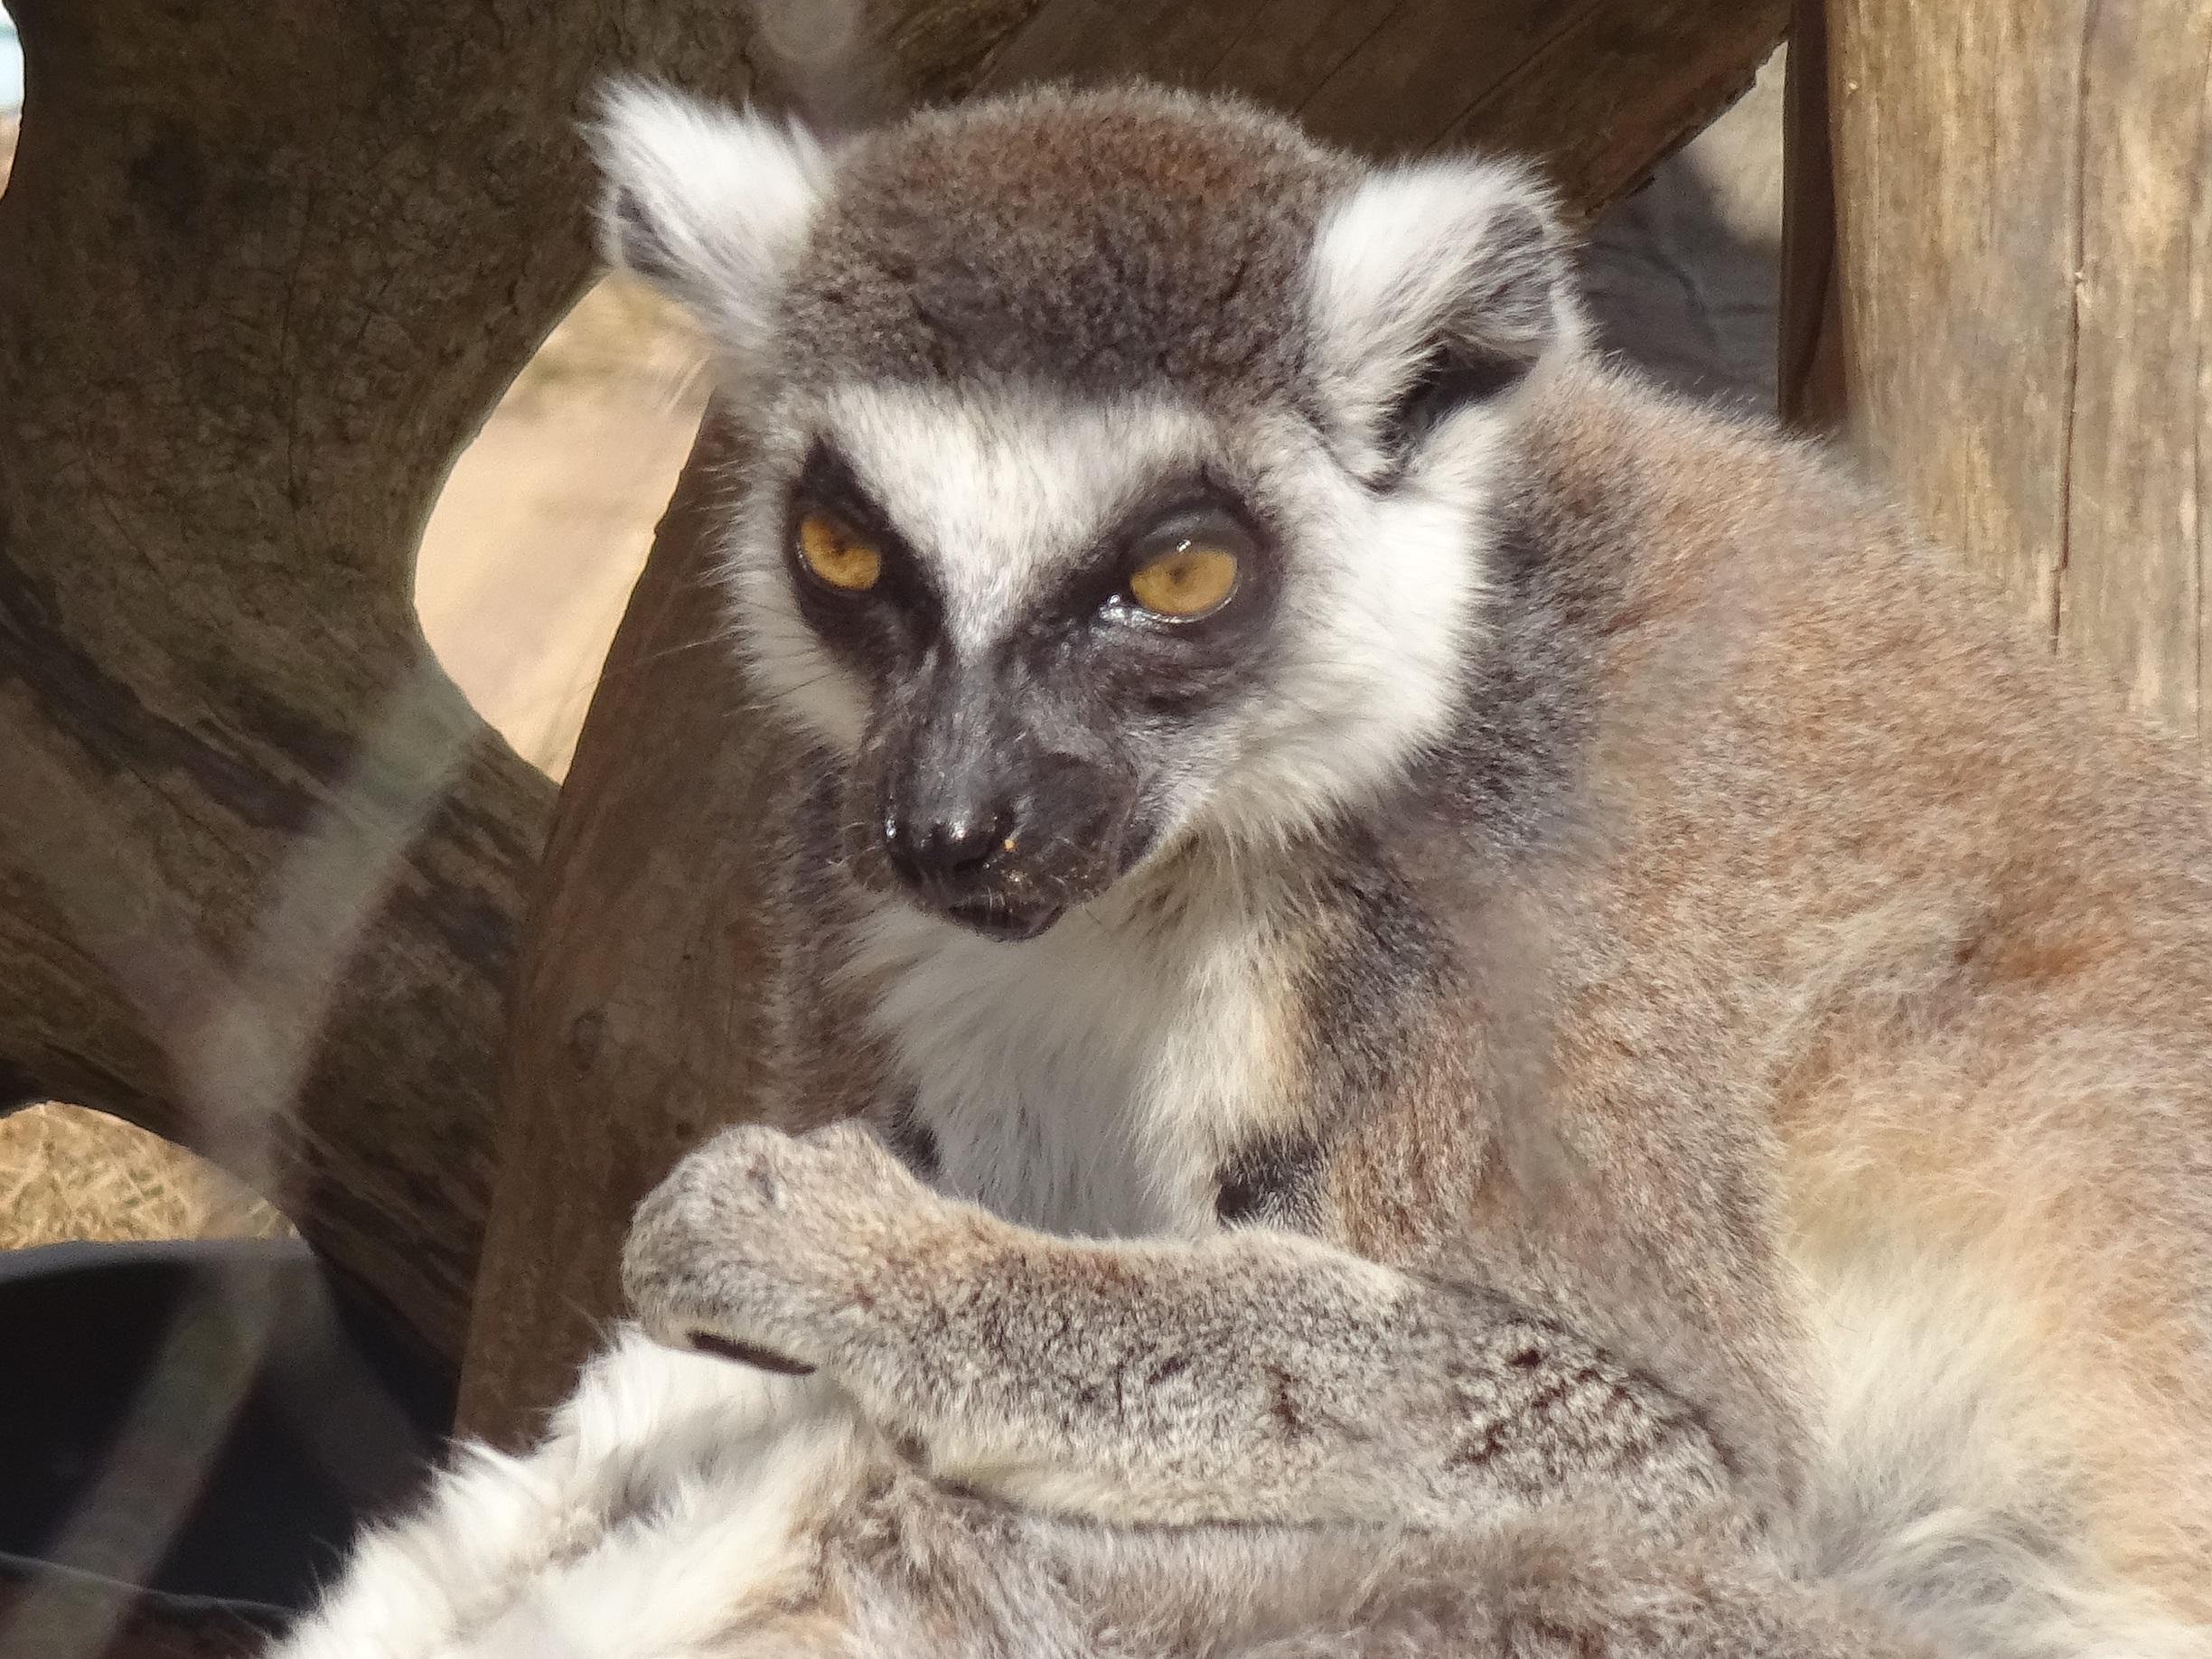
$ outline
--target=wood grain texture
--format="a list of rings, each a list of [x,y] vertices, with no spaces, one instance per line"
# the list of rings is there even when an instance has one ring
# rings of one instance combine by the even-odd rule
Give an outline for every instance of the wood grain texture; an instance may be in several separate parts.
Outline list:
[[[104,1108],[233,1163],[268,1185],[310,1236],[435,1347],[457,1347],[490,1168],[487,1126],[503,985],[553,791],[489,734],[427,659],[411,614],[412,541],[451,456],[588,270],[573,203],[582,165],[558,131],[581,87],[575,24],[513,28],[490,14],[441,29],[435,7],[225,9],[218,17],[129,0],[88,7],[18,5],[29,96],[14,175],[0,205],[0,1054],[36,1092]],[[365,890],[337,883],[302,904],[304,864],[351,841],[349,875],[381,864]]]
[[[1133,74],[1202,89],[1232,90],[1295,113],[1317,136],[1370,155],[1389,156],[1453,146],[1504,149],[1537,156],[1575,208],[1591,214],[1635,189],[1654,165],[1697,132],[1745,89],[1787,28],[1789,0],[1216,0],[1212,4],[1176,4],[1170,0],[1048,0],[986,61],[972,85],[982,91],[1045,78],[1094,82]]]
[[[1833,188],[1832,288],[1821,290],[1817,257],[1793,263],[1786,292],[1786,408],[1814,425],[1835,425],[1937,536],[1990,570],[2055,649],[2108,672],[2135,706],[2205,738],[2207,509],[2199,479],[2208,408],[2204,349],[2211,323],[2212,208],[2207,200],[2212,12],[2185,0],[1980,0],[1909,11],[1891,0],[1825,0],[1823,98],[1804,92],[1792,179]]]
[[[709,415],[620,625],[567,776],[524,952],[508,1051],[500,1179],[490,1220],[461,1405],[464,1422],[510,1425],[519,1439],[556,1396],[547,1381],[590,1353],[618,1301],[617,1250],[628,1211],[681,1154],[745,1102],[760,1038],[755,996],[768,948],[757,931],[761,783],[779,761],[761,723],[745,718],[746,689],[726,648],[718,597],[708,583],[717,468],[730,458]]]
[[[617,1310],[615,1261],[629,1211],[689,1144],[745,1111],[762,942],[752,928],[760,778],[782,760],[744,716],[747,694],[730,654],[701,644],[718,630],[712,595],[699,582],[716,441],[708,434],[661,531],[577,746],[549,847],[514,1011],[501,1167],[464,1381],[463,1421],[470,1430],[510,1444],[528,1438]],[[1576,4],[1434,4],[1404,0],[1000,0],[946,19],[927,9],[867,24],[877,45],[928,40],[904,93],[979,91],[1045,78],[1103,79],[1136,74],[1237,90],[1303,111],[1328,136],[1379,153],[1449,142],[1545,154],[1578,211],[1593,211],[1626,191],[1751,80],[1785,26],[1787,5],[1761,0],[1580,0]],[[822,69],[768,70],[755,71],[812,108],[852,112],[860,97]]]
[[[0,1109],[53,1096],[112,1111],[209,1154],[276,1197],[320,1250],[439,1354],[458,1360],[489,1195],[504,999],[555,791],[486,728],[430,658],[414,615],[411,567],[419,531],[456,452],[593,273],[586,211],[595,189],[579,130],[600,78],[627,69],[741,99],[759,76],[806,96],[817,87],[725,0],[394,0],[342,7],[253,0],[211,11],[135,0],[20,0],[29,88],[14,174],[0,202]],[[863,48],[877,30],[913,55],[883,82],[890,104],[973,69],[1036,0],[889,0],[850,15]],[[837,22],[838,5],[765,7],[785,28]]]

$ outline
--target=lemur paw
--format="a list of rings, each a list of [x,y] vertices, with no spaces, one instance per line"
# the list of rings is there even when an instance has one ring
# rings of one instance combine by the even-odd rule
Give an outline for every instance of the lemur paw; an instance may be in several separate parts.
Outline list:
[[[913,1255],[921,1233],[943,1218],[947,1206],[894,1158],[871,1132],[842,1122],[797,1137],[754,1124],[728,1129],[687,1157],[637,1209],[623,1252],[623,1287],[636,1317],[648,1335],[668,1345],[717,1354],[773,1370],[804,1372],[831,1364],[839,1344],[864,1321],[877,1275]]]

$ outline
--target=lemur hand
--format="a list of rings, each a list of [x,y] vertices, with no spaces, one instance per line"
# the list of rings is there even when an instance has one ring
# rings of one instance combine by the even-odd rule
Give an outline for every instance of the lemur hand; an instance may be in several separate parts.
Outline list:
[[[833,1370],[837,1352],[860,1332],[886,1265],[912,1263],[932,1237],[960,1231],[961,1212],[923,1186],[865,1128],[842,1122],[797,1137],[752,1124],[728,1129],[687,1157],[636,1211],[623,1254],[623,1285],[635,1316],[648,1334],[669,1345],[716,1353],[776,1371]]]

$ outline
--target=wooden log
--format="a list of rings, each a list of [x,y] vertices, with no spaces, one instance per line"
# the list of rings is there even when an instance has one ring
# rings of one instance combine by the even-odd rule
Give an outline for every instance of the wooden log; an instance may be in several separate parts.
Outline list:
[[[1745,90],[1787,27],[1788,0],[1258,0],[1258,4],[1185,4],[1180,0],[1049,0],[984,63],[974,83],[979,90],[1054,77],[1089,82],[1134,75],[1204,89],[1231,90],[1293,112],[1319,137],[1379,157],[1446,147],[1484,147],[1539,155],[1569,202],[1591,212],[1635,189],[1657,162],[1698,132]]]
[[[490,1171],[488,1119],[504,984],[553,790],[485,729],[427,657],[411,613],[413,541],[453,454],[589,272],[574,205],[583,169],[568,132],[591,34],[570,8],[520,31],[469,8],[234,6],[203,14],[130,0],[89,7],[33,0],[14,5],[28,61],[27,101],[14,174],[0,202],[0,1050],[10,1095],[46,1094],[106,1109],[228,1160],[266,1184],[312,1239],[435,1348],[457,1347]]]
[[[711,1127],[758,1110],[745,1093],[761,943],[751,924],[759,776],[781,756],[743,715],[748,697],[732,658],[705,648],[719,623],[699,572],[708,555],[705,470],[717,454],[705,438],[653,549],[579,742],[548,852],[511,1031],[501,1170],[464,1383],[462,1420],[473,1431],[511,1443],[527,1437],[617,1310],[614,1264],[628,1211],[680,1151]],[[1305,112],[1325,136],[1381,154],[1444,143],[1538,153],[1583,212],[1615,200],[1748,84],[1783,32],[1787,5],[1766,0],[1494,0],[1489,4],[1363,4],[1045,0],[996,50],[978,54],[973,35],[934,52],[945,89],[989,89],[1038,77],[1142,75],[1235,89]]]
[[[752,8],[716,0],[544,0],[497,7],[406,0],[340,7],[249,0],[209,10],[130,0],[13,0],[28,61],[21,146],[0,209],[0,1110],[51,1096],[107,1110],[208,1153],[275,1195],[315,1244],[437,1353],[457,1363],[488,1197],[503,1003],[554,789],[486,728],[431,660],[413,614],[412,563],[418,533],[455,453],[593,273],[586,212],[594,187],[577,130],[600,77],[627,68],[737,99],[782,64],[751,38]],[[772,25],[839,15],[900,44],[900,88],[967,78],[1036,0],[883,0],[869,12],[808,0],[765,9]]]
[[[2055,649],[2110,673],[2134,705],[2202,739],[2207,736],[2207,509],[2200,473],[2212,389],[2204,351],[2212,314],[2212,192],[2207,182],[2212,12],[2188,0],[1962,0],[1911,10],[1871,0],[1806,0],[1792,64],[1790,191],[1799,199],[1786,254],[1783,408],[1809,426],[1836,428],[1940,539],[1990,571]]]
[[[509,1108],[461,1403],[464,1423],[506,1422],[519,1439],[561,1390],[553,1380],[590,1352],[616,1301],[613,1275],[623,1216],[681,1154],[749,1099],[749,1071],[760,1040],[755,997],[766,946],[755,927],[761,830],[755,808],[763,780],[778,762],[767,724],[746,717],[747,692],[721,642],[726,630],[708,574],[715,523],[716,476],[731,457],[709,415],[615,635],[567,775],[526,944],[504,1081]]]

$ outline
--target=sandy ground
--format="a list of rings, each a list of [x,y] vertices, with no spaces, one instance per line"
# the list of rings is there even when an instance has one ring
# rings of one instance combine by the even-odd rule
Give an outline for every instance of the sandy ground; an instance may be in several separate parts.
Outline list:
[[[689,444],[703,398],[697,343],[650,297],[610,284],[593,292],[551,337],[458,462],[430,523],[418,562],[417,598],[426,631],[440,658],[479,709],[527,757],[557,775],[564,769],[605,650]],[[1773,398],[1774,272],[1780,217],[1779,61],[1752,95],[1596,229],[1590,242],[1589,288],[1603,340],[1688,391],[1768,408]],[[97,1113],[49,1105],[0,1121],[0,1249],[61,1239],[173,1237],[269,1232],[282,1219],[192,1157]],[[0,117],[0,180],[13,143]]]
[[[703,355],[682,323],[646,292],[612,282],[594,290],[556,331],[455,466],[429,525],[417,563],[417,599],[426,633],[443,662],[479,710],[524,756],[557,775],[564,770],[607,648],[697,426],[704,401]]]

